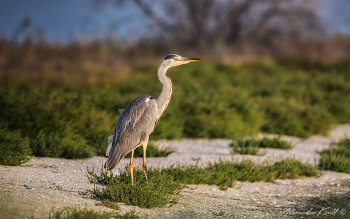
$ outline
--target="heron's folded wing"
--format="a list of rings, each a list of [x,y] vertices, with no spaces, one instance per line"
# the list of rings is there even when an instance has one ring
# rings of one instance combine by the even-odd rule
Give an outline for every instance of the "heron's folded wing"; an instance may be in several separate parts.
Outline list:
[[[105,167],[109,170],[114,168],[120,161],[123,158],[129,153],[152,133],[157,119],[157,105],[155,101],[151,96],[147,95],[143,95],[135,99],[123,112],[119,119],[113,135],[112,147],[107,161]]]

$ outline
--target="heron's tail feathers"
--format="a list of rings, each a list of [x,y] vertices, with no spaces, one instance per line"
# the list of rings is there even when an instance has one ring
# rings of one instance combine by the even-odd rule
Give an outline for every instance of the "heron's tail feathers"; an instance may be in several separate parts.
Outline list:
[[[108,138],[108,143],[109,143],[108,147],[106,151],[106,155],[108,156],[107,162],[106,160],[104,167],[105,169],[106,167],[107,171],[111,170],[116,167],[121,160],[127,155],[122,149],[124,148],[119,145],[120,142],[119,142],[113,147],[112,148],[113,142],[113,140],[112,140],[114,136],[113,135]]]
[[[121,156],[111,156],[113,157],[109,157],[107,161],[105,162],[104,167],[107,171],[109,171],[116,167],[120,161],[123,157]]]
[[[114,167],[112,167],[112,166],[107,160],[104,165],[104,168],[108,171],[112,170]]]
[[[112,136],[109,136],[107,142],[108,146],[106,150],[106,156],[108,157],[112,148],[112,144],[114,135],[110,135]]]

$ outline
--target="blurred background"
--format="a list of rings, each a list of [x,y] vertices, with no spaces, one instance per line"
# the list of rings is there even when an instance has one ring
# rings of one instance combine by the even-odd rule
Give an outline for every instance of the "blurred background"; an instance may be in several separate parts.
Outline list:
[[[155,73],[160,63],[170,52],[184,56],[202,58],[202,62],[171,69],[167,75],[173,80],[173,97],[150,139],[207,138],[231,138],[256,134],[260,132],[290,135],[306,138],[314,134],[327,134],[333,124],[350,123],[350,2],[346,0],[186,0],[81,0],[71,1],[14,0],[0,2],[0,140],[27,142],[23,147],[30,155],[75,158],[89,157],[96,154],[103,155],[108,135],[112,133],[120,115],[117,109],[123,109],[136,97],[145,94],[157,97],[162,89]]]
[[[299,0],[216,0],[194,1],[186,0],[170,1],[148,0],[92,0],[88,1],[78,0],[73,2],[65,0],[57,2],[50,2],[37,0],[31,1],[15,0],[0,2],[1,19],[0,24],[0,36],[3,41],[22,43],[36,43],[66,46],[76,44],[86,47],[92,44],[110,43],[118,46],[113,51],[123,52],[122,58],[126,55],[133,57],[135,49],[140,54],[150,56],[163,56],[168,53],[183,52],[201,55],[205,54],[209,59],[231,61],[244,58],[252,58],[306,55],[315,58],[323,58],[327,54],[327,58],[338,59],[347,57],[349,49],[346,37],[350,32],[350,3],[344,0],[311,0],[306,2]]]
[[[51,2],[36,0],[32,1],[14,0],[14,1],[0,1],[0,11],[1,15],[0,28],[1,38],[14,42],[25,42],[59,44],[90,44],[94,42],[108,42],[129,47],[138,46],[138,50],[143,49],[158,54],[187,50],[202,55],[204,51],[208,57],[219,59],[238,56],[258,56],[267,55],[274,56],[307,54],[314,56],[322,56],[318,53],[330,50],[326,45],[332,39],[336,41],[350,33],[349,14],[350,4],[343,0],[311,0],[306,2],[299,0],[264,0],[260,1],[252,0],[216,0],[194,1],[187,0],[171,1],[147,0],[92,0],[88,1],[78,0],[73,2],[65,0],[57,2]],[[333,51],[332,58],[342,58],[345,54]],[[335,41],[332,45],[340,47]]]

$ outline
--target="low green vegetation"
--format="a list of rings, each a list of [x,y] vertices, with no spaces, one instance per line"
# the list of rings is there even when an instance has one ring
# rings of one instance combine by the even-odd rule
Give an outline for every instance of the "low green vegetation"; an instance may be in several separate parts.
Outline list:
[[[330,148],[325,150],[321,152],[320,166],[325,169],[333,171],[341,172],[350,173],[350,139],[348,138],[347,138],[342,140],[338,143],[333,143],[331,147]]]
[[[89,172],[88,178],[91,183],[100,183],[105,186],[100,189],[96,187],[91,190],[89,189],[81,195],[90,195],[95,198],[106,199],[117,202],[121,202],[130,205],[135,205],[144,208],[164,207],[172,203],[176,202],[176,195],[179,194],[186,184],[201,184],[218,185],[222,189],[229,187],[233,187],[237,181],[247,181],[251,182],[264,181],[272,181],[278,179],[293,179],[301,177],[318,177],[322,174],[315,167],[309,164],[305,164],[295,159],[287,159],[271,164],[265,161],[261,166],[252,161],[244,160],[240,163],[232,160],[228,161],[221,160],[215,163],[209,163],[207,167],[202,168],[197,165],[183,166],[172,166],[168,168],[161,169],[157,168],[150,168],[147,172],[149,180],[147,184],[142,170],[134,169],[134,186],[131,186],[131,180],[129,168],[118,176],[113,176],[112,172],[105,172],[102,167],[99,175],[93,172]]]
[[[66,208],[62,210],[54,212],[49,218],[52,219],[138,219],[142,218],[140,217],[136,214],[135,210],[133,210],[122,215],[116,212],[112,213],[102,212],[95,212],[94,210],[90,210],[86,208],[82,209],[74,208]]]
[[[160,149],[152,143],[148,143],[146,153],[146,157],[166,157],[172,153],[175,151],[169,147],[163,148],[165,149]],[[143,147],[141,146],[134,150],[134,157],[143,157]],[[131,153],[130,153],[125,157],[130,158],[131,157]]]
[[[142,208],[147,208],[164,207],[170,203],[176,201],[175,196],[180,193],[183,188],[181,182],[174,181],[173,177],[156,169],[151,169],[147,171],[148,179],[148,183],[146,182],[143,171],[138,169],[134,169],[134,186],[132,186],[129,168],[126,166],[126,170],[118,176],[114,177],[111,171],[110,175],[102,168],[99,176],[93,172],[88,171],[89,175],[88,178],[91,183],[101,183],[107,185],[101,190],[96,187],[92,190],[88,189],[88,191],[80,194],[87,195],[91,195],[95,198],[110,200],[116,202],[121,202],[130,205],[138,206]]]
[[[280,137],[276,138],[270,138],[264,137],[261,139],[257,140],[257,141],[259,148],[267,148],[282,149],[287,150],[292,149],[291,143],[283,140]]]
[[[118,116],[113,120],[111,115],[104,110],[95,102],[92,99],[100,97],[91,95],[88,92],[74,88],[62,88],[58,89],[40,88],[35,88],[28,85],[13,86],[5,85],[0,87],[0,124],[4,124],[0,134],[1,153],[0,156],[0,163],[6,165],[18,165],[28,160],[28,155],[48,157],[58,157],[72,159],[77,159],[86,158],[96,155],[104,156],[107,145],[107,138],[113,130],[118,120]],[[173,152],[168,148],[160,151],[156,146],[150,146],[147,152],[148,157],[157,156],[166,156]],[[136,150],[137,155],[142,157],[142,148]],[[97,95],[103,96],[105,91]],[[138,150],[141,150],[141,155]]]
[[[309,164],[305,164],[295,159],[286,159],[281,161],[273,163],[265,162],[261,165],[249,160],[243,160],[242,162],[238,162],[231,160],[227,161],[219,160],[219,162],[213,163],[209,163],[207,167],[203,168],[200,168],[196,165],[185,167],[180,166],[163,169],[161,171],[173,176],[175,180],[188,184],[205,184],[233,187],[236,181],[247,181],[251,182],[266,181],[272,181],[276,179],[294,179],[300,177],[316,177],[321,175],[317,168]]]
[[[231,154],[239,154],[248,155],[246,154],[253,155],[264,155],[263,153],[259,153],[259,149],[258,144],[257,144],[255,139],[235,139],[230,145],[231,148],[232,146]]]
[[[29,146],[29,142],[30,142],[28,138],[22,136],[19,130],[11,131],[10,131],[6,128],[0,126],[0,165],[8,165],[12,166],[19,165],[26,162],[30,159],[31,154],[31,150]]]
[[[169,104],[151,135],[151,140],[162,139],[203,138],[239,138],[256,134],[260,132],[295,136],[306,138],[314,134],[326,134],[332,124],[346,123],[350,121],[350,79],[349,75],[350,61],[345,61],[334,63],[316,63],[312,69],[304,68],[305,60],[282,59],[277,61],[255,62],[236,64],[213,64],[204,61],[169,69],[168,75],[173,81],[173,94]],[[34,70],[29,68],[5,67],[0,66],[0,70],[8,75],[17,74],[9,81],[4,80],[0,85],[0,124],[4,124],[8,133],[19,131],[22,137],[28,139],[31,155],[38,156],[72,158],[86,158],[95,155],[104,155],[108,136],[112,133],[120,115],[117,109],[123,109],[135,98],[146,93],[156,98],[162,89],[156,75],[159,63],[143,65],[137,64],[129,67],[127,72],[117,72],[114,68],[93,66],[89,68],[81,66],[71,70],[67,59],[64,79],[60,71],[45,62]],[[31,81],[27,75],[42,75],[42,80]],[[91,76],[97,80],[86,81]],[[77,83],[84,80],[83,84]]]
[[[114,123],[106,112],[97,110],[95,106],[82,98],[80,94],[68,88],[52,90],[45,88],[35,88],[28,86],[16,86],[4,85],[0,89],[0,122],[6,125],[8,131],[20,131],[22,136],[28,138],[31,151],[33,155],[47,157],[58,157],[75,159],[91,157],[95,154],[103,154],[106,147],[106,142],[109,128],[112,131]]]
[[[234,139],[232,143],[231,142],[230,147],[232,147],[231,153],[234,154],[240,154],[261,155],[265,155],[261,153],[259,153],[259,148],[268,148],[283,149],[288,150],[292,148],[291,143],[285,141],[280,139],[280,137],[276,138],[272,138],[263,137],[262,139],[252,138],[240,138]]]

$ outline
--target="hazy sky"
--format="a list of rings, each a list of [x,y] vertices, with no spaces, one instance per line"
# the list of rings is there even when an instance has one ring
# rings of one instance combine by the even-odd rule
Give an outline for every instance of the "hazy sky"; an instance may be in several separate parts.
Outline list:
[[[32,31],[38,28],[44,29],[46,39],[50,41],[66,41],[69,37],[74,38],[99,38],[108,35],[107,30],[110,30],[117,26],[121,35],[127,32],[131,35],[130,41],[133,36],[143,34],[138,31],[140,31],[145,23],[149,22],[131,1],[125,1],[128,7],[122,7],[126,10],[118,10],[112,9],[100,11],[93,8],[92,0],[62,0],[58,1],[42,0],[0,0],[0,34],[9,38],[21,20],[25,17],[30,17],[32,21],[32,27],[27,31]],[[342,32],[350,33],[350,0],[322,0],[322,5],[319,12],[327,25],[332,29],[337,29]],[[119,22],[112,24],[111,19]]]
[[[319,12],[322,17],[324,18],[325,22],[328,26],[333,27],[344,33],[350,33],[350,1],[348,0],[319,0],[322,2],[321,7]]]

